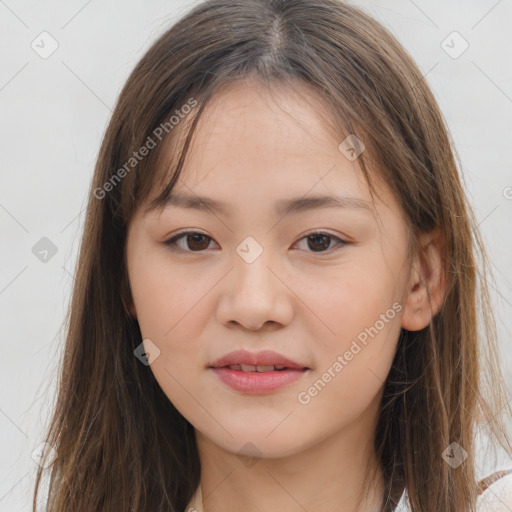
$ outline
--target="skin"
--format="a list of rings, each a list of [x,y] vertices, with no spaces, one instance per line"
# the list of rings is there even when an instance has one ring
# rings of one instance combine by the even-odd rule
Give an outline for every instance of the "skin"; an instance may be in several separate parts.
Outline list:
[[[174,191],[207,196],[228,203],[232,210],[229,216],[171,207],[143,215],[143,203],[130,221],[126,248],[128,271],[133,300],[131,311],[138,320],[143,338],[153,340],[161,354],[149,365],[160,386],[179,411],[195,427],[202,469],[201,482],[205,510],[209,512],[278,510],[287,512],[379,510],[384,484],[372,449],[384,381],[392,363],[401,327],[411,330],[423,329],[439,309],[445,289],[440,273],[440,246],[434,233],[421,235],[426,262],[406,261],[408,230],[400,208],[387,185],[378,180],[376,188],[383,202],[376,200],[375,209],[326,208],[279,216],[273,211],[276,200],[330,192],[371,202],[370,192],[355,161],[348,160],[337,148],[341,140],[326,128],[317,98],[307,89],[284,90],[277,104],[256,81],[233,84],[213,98],[200,122],[184,168]],[[227,387],[207,366],[216,359],[241,347],[253,352],[272,349],[310,368],[301,380],[271,393],[250,396]],[[350,361],[306,404],[298,402],[298,394],[307,391],[350,346],[359,334],[388,312],[396,302],[401,307]],[[235,250],[248,235],[264,249],[261,255],[249,264]],[[211,238],[177,240],[182,251],[173,252],[164,242],[181,230],[196,230]],[[326,249],[318,249],[323,241],[308,244],[307,235],[316,228],[327,232]],[[336,238],[352,242],[339,246]],[[367,477],[369,490],[362,485]],[[425,288],[430,287],[430,302]]]

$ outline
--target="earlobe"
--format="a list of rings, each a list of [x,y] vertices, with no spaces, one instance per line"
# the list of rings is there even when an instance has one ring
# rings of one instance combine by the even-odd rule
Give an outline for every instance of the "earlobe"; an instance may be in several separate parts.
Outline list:
[[[441,236],[437,230],[430,233],[425,233],[420,236],[420,253],[416,257],[411,269],[410,278],[407,287],[401,324],[404,329],[411,331],[417,331],[427,327],[434,316],[440,311],[446,294],[447,284],[446,271],[443,263],[444,247]]]
[[[129,310],[132,315],[135,319],[137,319],[137,315],[134,303],[132,301],[129,307]]]

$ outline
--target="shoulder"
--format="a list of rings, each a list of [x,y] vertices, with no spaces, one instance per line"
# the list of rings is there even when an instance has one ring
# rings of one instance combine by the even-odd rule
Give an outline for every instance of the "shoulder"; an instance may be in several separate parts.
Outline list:
[[[512,511],[512,469],[497,472],[482,481],[483,491],[478,500],[477,512],[508,512]]]
[[[512,512],[512,468],[507,470],[497,472],[480,481],[481,491],[477,501],[477,512]],[[407,495],[407,491],[404,492],[401,499],[394,512],[410,512],[410,507]]]

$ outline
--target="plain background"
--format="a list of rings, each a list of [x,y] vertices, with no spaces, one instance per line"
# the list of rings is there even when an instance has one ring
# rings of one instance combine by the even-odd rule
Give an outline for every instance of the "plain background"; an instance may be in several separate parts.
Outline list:
[[[54,400],[57,365],[65,338],[59,330],[65,314],[73,282],[73,272],[84,219],[84,206],[100,142],[120,89],[137,61],[159,34],[197,2],[170,0],[133,1],[109,0],[31,2],[8,0],[0,2],[0,57],[1,159],[0,220],[3,236],[0,287],[2,357],[0,361],[0,511],[29,511],[37,463],[30,456],[40,443]],[[358,3],[390,29],[413,56],[433,90],[446,119],[462,161],[467,190],[477,215],[497,280],[492,290],[498,323],[503,367],[509,388],[512,384],[511,332],[512,328],[512,153],[512,70],[510,49],[512,45],[512,3],[506,0],[452,1],[377,0]],[[39,53],[51,50],[51,44],[58,44],[56,51],[45,59]],[[41,248],[50,250],[46,257],[36,255]],[[470,45],[464,53],[454,58],[466,44]],[[30,45],[38,47],[39,55]]]

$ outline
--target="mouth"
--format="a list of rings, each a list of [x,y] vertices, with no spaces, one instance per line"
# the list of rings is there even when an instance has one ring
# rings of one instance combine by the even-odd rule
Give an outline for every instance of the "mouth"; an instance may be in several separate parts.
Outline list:
[[[260,373],[291,370],[305,370],[310,369],[305,365],[292,360],[279,353],[269,350],[265,350],[255,353],[244,350],[238,350],[229,353],[210,364],[209,368],[228,368],[232,370],[247,372],[260,372]]]
[[[233,390],[245,394],[257,394],[261,395],[273,392],[290,385],[305,377],[309,370],[305,368],[300,369],[292,368],[287,368],[277,369],[273,366],[268,366],[260,367],[260,370],[254,370],[233,369],[240,365],[230,365],[223,367],[213,367],[209,369],[220,379],[220,381]],[[259,371],[264,367],[266,371]],[[254,368],[250,365],[249,368]]]
[[[213,371],[224,384],[236,391],[246,394],[265,394],[289,385],[299,380],[309,373],[311,368],[291,360],[282,355],[272,351],[265,351],[254,353],[242,350],[230,353],[211,364],[208,368]]]

